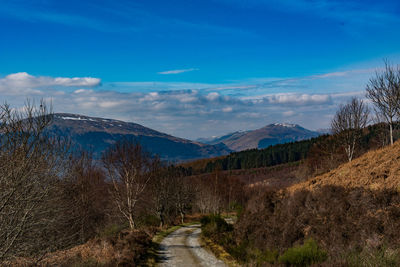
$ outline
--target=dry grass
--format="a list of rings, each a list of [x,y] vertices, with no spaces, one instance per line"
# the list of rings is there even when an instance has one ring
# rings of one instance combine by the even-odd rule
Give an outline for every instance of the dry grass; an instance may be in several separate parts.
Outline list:
[[[146,260],[146,255],[148,247],[151,245],[151,236],[143,231],[135,230],[137,231],[122,231],[116,237],[96,238],[91,240],[86,243],[66,250],[62,250],[50,253],[44,256],[41,260],[24,258],[9,263],[10,266],[140,266],[140,264]]]
[[[201,238],[201,244],[206,248],[212,252],[218,259],[222,260],[226,264],[231,267],[236,267],[240,266],[234,258],[221,246],[217,244],[210,239],[203,236]]]
[[[371,151],[356,159],[349,163],[343,164],[336,169],[328,173],[308,180],[308,181],[293,185],[289,189],[289,191],[293,192],[300,189],[312,190],[325,185],[330,185],[341,186],[347,188],[354,188],[361,187],[373,190],[389,189],[400,190],[400,140],[392,146],[389,146],[379,150]]]
[[[400,247],[400,238],[398,231],[400,224],[400,141],[393,146],[369,152],[349,163],[344,164],[330,172],[291,186],[285,189],[265,191],[251,197],[243,214],[235,226],[235,237],[238,244],[248,244],[263,250],[277,250],[282,253],[286,249],[302,243],[306,239],[311,237],[328,252],[332,260],[342,257],[344,252],[365,250],[370,251],[380,251],[383,247],[397,252]],[[362,253],[361,260],[366,260]]]

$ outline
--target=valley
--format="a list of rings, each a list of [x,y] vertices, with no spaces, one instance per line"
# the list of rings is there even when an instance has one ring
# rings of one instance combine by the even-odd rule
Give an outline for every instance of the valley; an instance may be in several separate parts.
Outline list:
[[[214,267],[400,267],[400,34],[400,0],[365,1],[357,0],[145,0],[42,0],[38,1],[8,0],[0,3],[1,43],[0,48],[0,267]]]

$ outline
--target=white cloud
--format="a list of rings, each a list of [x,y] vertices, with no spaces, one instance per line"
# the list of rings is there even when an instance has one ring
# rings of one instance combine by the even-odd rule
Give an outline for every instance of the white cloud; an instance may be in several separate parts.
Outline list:
[[[196,71],[200,69],[194,68],[188,68],[190,69],[186,69],[170,70],[166,71],[158,72],[158,74],[165,75],[176,74],[180,74],[182,73]]]
[[[91,87],[100,85],[101,80],[97,78],[88,77],[78,78],[77,77],[73,78],[66,78],[58,77],[53,80],[54,85],[64,86],[73,87],[78,86],[87,87]],[[52,79],[47,77],[47,78],[48,79],[44,78],[46,83],[47,82],[51,83]]]
[[[220,96],[219,94],[215,92],[210,92],[212,93],[209,93],[206,97],[208,100],[213,101],[219,98]]]
[[[226,107],[221,110],[224,112],[232,112],[233,110],[233,108],[231,107]]]
[[[110,108],[114,108],[118,106],[126,104],[125,101],[101,101],[103,102],[99,102],[98,105],[101,108],[106,108],[106,109]]]
[[[288,111],[286,111],[282,113],[283,116],[288,117],[292,116],[296,114],[294,111],[290,110]]]
[[[91,93],[94,91],[90,89],[78,89],[73,92],[76,94]]]
[[[274,104],[278,104],[299,105],[310,105],[327,104],[332,102],[331,96],[327,94],[305,94],[285,93],[281,93],[283,94],[278,94],[267,97],[268,102]]]
[[[19,93],[21,93],[21,90],[27,93],[31,93],[27,89],[50,87],[54,86],[65,87],[92,87],[100,85],[101,80],[97,78],[87,77],[77,77],[73,78],[57,77],[56,78],[44,76],[34,76],[29,74],[25,72],[20,72],[5,76],[4,78],[0,78],[0,91],[8,90],[9,92],[15,90]]]

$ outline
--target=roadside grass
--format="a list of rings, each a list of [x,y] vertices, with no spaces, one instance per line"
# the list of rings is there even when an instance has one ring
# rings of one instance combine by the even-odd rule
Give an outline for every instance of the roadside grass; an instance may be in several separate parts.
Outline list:
[[[202,246],[203,246],[214,254],[217,258],[221,260],[226,264],[231,267],[236,267],[241,266],[223,247],[217,244],[210,239],[202,235],[201,236],[200,241]]]
[[[202,232],[200,241],[201,241],[203,246],[210,251],[219,259],[225,262],[229,266],[235,267],[240,265],[230,253],[224,248],[223,244],[229,243],[233,240],[230,240],[231,235],[228,235],[234,230],[232,225],[236,220],[236,213],[226,213],[219,215],[212,215],[204,216],[201,220],[201,226]]]

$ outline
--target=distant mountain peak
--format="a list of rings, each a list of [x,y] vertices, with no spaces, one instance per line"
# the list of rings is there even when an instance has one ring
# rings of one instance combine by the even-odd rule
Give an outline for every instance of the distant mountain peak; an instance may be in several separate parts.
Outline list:
[[[298,127],[300,126],[296,124],[284,123],[275,123],[271,125],[278,126],[286,127],[291,128]]]
[[[223,144],[215,145],[209,145],[195,142],[185,139],[172,136],[146,127],[136,123],[118,120],[87,116],[78,114],[62,113],[55,113],[53,122],[49,127],[49,131],[56,135],[63,136],[68,136],[71,140],[74,146],[80,147],[93,152],[96,157],[100,156],[102,152],[117,141],[123,139],[132,139],[140,143],[148,151],[154,154],[158,154],[162,159],[176,161],[213,157],[227,154],[232,151]]]
[[[55,113],[54,116],[56,119],[69,120],[80,120],[84,121],[103,122],[112,122],[110,121],[118,122],[127,123],[119,120],[103,118],[96,117],[92,117],[84,115],[68,113]]]
[[[285,123],[273,123],[259,129],[248,131],[239,131],[235,132],[215,138],[205,138],[198,140],[208,144],[224,143],[229,148],[235,151],[257,148],[261,149],[272,145],[303,140],[319,136],[320,133],[308,130],[297,124]]]

